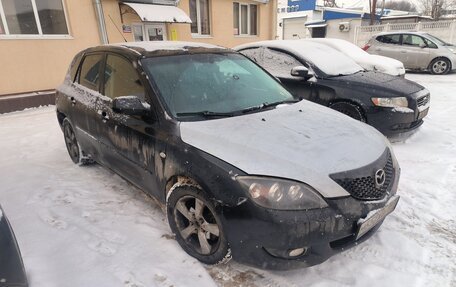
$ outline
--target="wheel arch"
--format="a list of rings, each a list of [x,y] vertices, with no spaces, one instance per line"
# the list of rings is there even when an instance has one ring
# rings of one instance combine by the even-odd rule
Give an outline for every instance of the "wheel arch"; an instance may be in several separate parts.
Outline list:
[[[444,59],[448,61],[450,66],[449,67],[449,71],[451,71],[453,67],[452,68],[452,63],[450,59],[448,57],[444,56],[437,56],[432,59],[431,60],[428,65],[427,69],[430,71],[431,69],[431,64],[436,60],[440,59]]]
[[[339,98],[330,102],[328,106],[331,109],[334,104],[343,103],[353,105],[359,108],[361,113],[367,124],[368,120],[368,119],[366,111],[364,107],[363,108],[363,104],[355,100],[349,99],[345,99]]]

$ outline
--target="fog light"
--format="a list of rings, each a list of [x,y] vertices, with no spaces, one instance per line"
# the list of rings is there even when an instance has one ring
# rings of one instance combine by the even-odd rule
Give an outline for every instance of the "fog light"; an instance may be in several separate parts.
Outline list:
[[[295,257],[303,255],[307,250],[307,248],[296,248],[298,249],[293,249],[289,250],[289,254],[287,254],[291,257]]]

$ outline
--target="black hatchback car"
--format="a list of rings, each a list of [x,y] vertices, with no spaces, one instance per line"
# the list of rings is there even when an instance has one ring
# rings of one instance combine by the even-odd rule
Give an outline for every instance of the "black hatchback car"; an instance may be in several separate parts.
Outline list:
[[[76,55],[64,82],[57,90],[56,104],[58,121],[62,128],[69,155],[75,163],[86,164],[95,161],[111,169],[165,205],[169,224],[179,243],[187,253],[205,263],[212,264],[225,261],[232,257],[239,261],[264,268],[289,268],[295,266],[308,266],[322,262],[333,254],[368,238],[394,209],[399,199],[396,194],[400,169],[387,140],[375,129],[325,107],[304,100],[297,102],[279,82],[246,57],[234,51],[216,46],[181,42],[128,43],[90,48]]]
[[[331,108],[373,126],[387,136],[392,136],[416,129],[423,123],[423,119],[428,113],[430,101],[430,92],[419,84],[405,79],[374,71],[366,71],[351,59],[329,46],[318,43],[302,40],[277,40],[251,43],[234,48],[253,60],[281,81],[287,89],[299,99],[306,99]]]

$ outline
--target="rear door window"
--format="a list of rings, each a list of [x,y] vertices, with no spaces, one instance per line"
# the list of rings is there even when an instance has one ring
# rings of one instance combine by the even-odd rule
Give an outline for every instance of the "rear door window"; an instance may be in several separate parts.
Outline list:
[[[125,96],[136,96],[143,101],[145,100],[145,91],[137,71],[133,65],[132,62],[123,57],[111,54],[108,54],[106,64],[104,84],[104,95],[112,99]]]
[[[382,35],[377,37],[376,40],[383,43],[387,44],[391,44],[400,45],[401,43],[400,38],[401,40],[401,35],[399,34],[395,34],[393,35]]]
[[[100,69],[102,64],[103,58],[103,54],[92,54],[86,56],[83,63],[81,67],[79,78],[79,84],[88,88],[94,91],[99,91],[100,73]]]

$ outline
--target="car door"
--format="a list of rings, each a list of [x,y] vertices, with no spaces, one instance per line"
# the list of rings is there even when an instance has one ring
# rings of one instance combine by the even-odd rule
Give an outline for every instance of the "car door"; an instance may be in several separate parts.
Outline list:
[[[102,95],[99,99],[99,109],[98,114],[100,115],[101,137],[103,146],[106,150],[103,154],[103,162],[127,179],[139,187],[149,192],[157,192],[155,173],[155,135],[158,128],[158,124],[146,98],[145,82],[141,79],[140,75],[130,60],[120,55],[112,53],[107,53],[104,69],[104,74],[102,88]],[[112,101],[117,98],[127,96],[137,96],[150,111],[150,115],[142,116],[126,115],[117,113],[112,110]]]
[[[87,53],[84,57],[77,73],[75,80],[71,87],[73,91],[70,96],[72,111],[70,118],[80,145],[84,148],[84,152],[91,155],[95,159],[97,159],[99,155],[99,144],[97,122],[99,118],[97,112],[97,99],[100,94],[100,74],[104,59],[102,53]]]
[[[403,34],[402,38],[402,42],[401,51],[403,60],[402,61],[405,67],[411,69],[416,69],[426,67],[428,62],[429,64],[430,50],[425,40],[421,36],[410,34]]]

